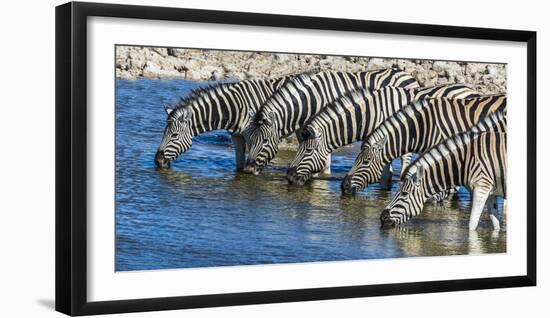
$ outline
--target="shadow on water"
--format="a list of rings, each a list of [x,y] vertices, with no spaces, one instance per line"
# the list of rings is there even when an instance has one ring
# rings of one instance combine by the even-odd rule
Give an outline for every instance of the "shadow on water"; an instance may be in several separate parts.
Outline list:
[[[421,215],[400,228],[387,231],[380,230],[379,215],[382,208],[391,199],[391,192],[381,190],[376,184],[354,197],[341,197],[340,192],[340,181],[353,162],[358,146],[342,148],[333,155],[332,175],[313,180],[302,187],[289,185],[286,179],[286,167],[294,154],[290,151],[282,151],[273,165],[258,177],[234,172],[234,154],[228,133],[219,131],[211,132],[194,138],[192,148],[178,159],[168,171],[155,169],[153,158],[161,138],[166,118],[162,104],[176,99],[201,83],[186,81],[139,80],[135,81],[117,81],[116,128],[116,271],[234,265],[263,264],[442,255],[482,254],[506,251],[505,223],[499,235],[493,235],[489,221],[484,219],[474,238],[467,229],[470,194],[461,190],[445,209],[429,204]]]

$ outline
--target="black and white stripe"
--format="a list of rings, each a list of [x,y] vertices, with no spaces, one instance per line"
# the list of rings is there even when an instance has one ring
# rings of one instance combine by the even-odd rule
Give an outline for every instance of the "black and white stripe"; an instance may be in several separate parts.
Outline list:
[[[354,164],[342,182],[342,189],[344,193],[354,193],[361,190],[370,184],[378,181],[386,165],[394,159],[409,153],[422,153],[451,136],[467,130],[473,126],[488,114],[497,111],[506,112],[506,95],[495,95],[473,98],[461,99],[436,98],[420,100],[402,109],[388,118],[378,126],[364,142]]]
[[[245,143],[242,134],[248,125],[252,116],[268,98],[272,96],[291,76],[273,79],[257,80],[245,80],[233,83],[222,83],[203,88],[197,89],[171,107],[166,108],[168,116],[163,138],[157,152],[155,159],[157,166],[167,168],[173,160],[191,147],[193,137],[205,132],[220,129],[227,130],[232,133],[232,138],[235,145],[237,161],[237,169],[242,169],[244,162]]]
[[[426,201],[433,196],[458,186],[465,186],[473,191],[473,198],[469,226],[470,230],[476,229],[478,224],[480,215],[489,196],[497,195],[506,198],[506,167],[507,163],[506,150],[506,122],[504,114],[500,112],[495,112],[486,117],[468,131],[453,136],[428,150],[414,161],[406,170],[402,178],[402,183],[399,190],[381,214],[380,218],[383,227],[389,227],[404,223],[421,212]],[[499,220],[496,214],[491,214],[491,219],[495,228],[499,229]],[[488,209],[493,213],[495,209]]]
[[[391,87],[386,87],[373,91],[363,89],[354,91],[334,101],[313,117],[303,128],[300,142],[296,156],[290,164],[287,174],[287,178],[292,184],[302,185],[315,174],[321,172],[329,163],[329,155],[338,148],[363,139],[375,128],[389,116],[416,100],[431,97],[446,97],[457,98],[479,96],[479,93],[462,84],[454,84],[420,89],[411,89]]]
[[[250,151],[245,171],[257,174],[273,159],[277,152],[280,139],[289,135],[299,129],[312,117],[328,104],[347,93],[358,88],[369,88],[376,89],[387,86],[410,88],[418,87],[416,80],[405,72],[393,69],[385,69],[383,70],[354,73],[331,71],[303,74],[294,78],[287,83],[263,105],[255,117],[247,134],[247,140]]]

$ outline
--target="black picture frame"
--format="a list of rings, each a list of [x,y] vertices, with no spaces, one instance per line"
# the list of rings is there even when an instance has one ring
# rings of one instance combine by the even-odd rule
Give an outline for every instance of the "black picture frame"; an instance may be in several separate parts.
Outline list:
[[[189,9],[160,7],[71,2],[56,7],[56,216],[56,310],[69,315],[84,315],[193,308],[268,303],[439,292],[527,286],[536,286],[536,32],[511,30],[341,19]],[[91,302],[87,301],[87,194],[87,118],[87,81],[86,64],[87,58],[87,18],[91,16],[243,25],[362,32],[389,34],[525,42],[527,46],[527,160],[526,164],[527,192],[527,275],[520,276],[388,284],[342,287],[303,289],[141,299]]]

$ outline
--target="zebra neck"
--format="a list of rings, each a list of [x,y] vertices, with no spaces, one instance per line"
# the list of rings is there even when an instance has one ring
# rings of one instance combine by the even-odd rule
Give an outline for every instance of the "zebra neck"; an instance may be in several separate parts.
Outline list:
[[[361,84],[358,80],[358,73],[334,72],[322,72],[307,81],[299,77],[288,83],[277,92],[269,101],[265,111],[278,113],[280,124],[279,129],[281,136],[286,136],[301,128],[329,104],[351,91],[360,88]]]
[[[324,129],[324,138],[326,142],[326,150],[330,153],[339,148],[353,143],[362,140],[363,134],[363,130],[359,126],[359,122],[356,126],[352,126],[348,121],[347,125],[343,125],[337,121],[332,124],[336,126],[340,125],[339,130],[331,132],[334,126],[329,129]]]
[[[379,133],[386,132],[391,137],[395,137],[389,131],[395,129],[384,120],[392,116],[404,106],[413,101],[413,95],[406,91],[402,92],[400,99],[395,99],[391,93],[395,90],[399,92],[399,89],[391,88],[387,87],[378,91],[371,95],[365,96],[361,99],[353,99],[350,105],[341,105],[342,111],[338,111],[336,115],[332,115],[330,120],[325,124],[330,129],[336,129],[337,133],[333,134],[334,143],[328,144],[334,149],[358,141],[364,140],[376,129],[381,125],[387,124],[383,130],[378,129]],[[390,156],[401,150],[392,143],[392,146],[386,149]],[[408,140],[415,141],[417,132],[410,131],[407,137]],[[404,136],[401,132],[400,136]],[[386,145],[390,145],[389,141]],[[409,153],[405,151],[403,154]]]
[[[466,186],[468,176],[465,172],[469,169],[468,165],[472,163],[472,159],[467,156],[472,152],[467,140],[463,139],[458,143],[451,140],[453,149],[450,149],[446,143],[441,143],[422,155],[416,162],[424,166],[425,173],[424,177],[425,181],[424,183],[425,193],[430,196],[446,191],[458,186]]]
[[[222,129],[230,131],[231,133],[240,132],[244,129],[248,122],[250,112],[255,112],[259,106],[260,100],[245,95],[241,89],[242,83],[234,84],[222,84],[206,91],[199,95],[189,106],[193,113],[191,131],[195,136],[204,132]]]
[[[314,120],[321,128],[326,141],[326,147],[329,153],[340,147],[362,140],[367,133],[374,126],[373,119],[377,116],[372,116],[372,111],[377,107],[373,106],[375,102],[372,97],[363,95],[360,98],[356,93],[355,98],[344,98],[337,101],[333,104],[324,109],[316,116]]]
[[[438,131],[438,125],[433,122],[434,118],[428,109],[424,108],[420,111],[413,110],[408,108],[407,111],[400,112],[384,122],[377,130],[375,136],[376,140],[383,138],[387,138],[383,151],[384,162],[389,163],[394,159],[402,156],[408,153],[423,153],[442,140]]]

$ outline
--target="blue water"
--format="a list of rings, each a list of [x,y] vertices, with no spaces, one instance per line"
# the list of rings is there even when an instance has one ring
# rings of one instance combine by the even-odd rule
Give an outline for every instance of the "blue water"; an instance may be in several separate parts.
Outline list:
[[[118,80],[116,87],[116,271],[324,261],[423,256],[476,254],[506,252],[506,231],[492,233],[489,221],[483,218],[476,238],[467,231],[470,195],[462,190],[447,207],[427,206],[424,212],[401,229],[386,231],[380,229],[379,217],[381,209],[391,197],[391,193],[380,189],[375,185],[355,198],[340,197],[340,182],[343,175],[350,167],[357,152],[357,146],[344,148],[333,155],[332,174],[330,178],[317,179],[303,187],[287,185],[284,168],[293,155],[290,151],[282,151],[276,163],[259,176],[236,173],[234,167],[234,154],[228,133],[221,131],[210,132],[195,138],[191,149],[174,162],[170,170],[156,170],[153,159],[162,136],[166,118],[162,104],[174,101],[194,88],[208,83],[177,80],[146,80],[128,81]]]

